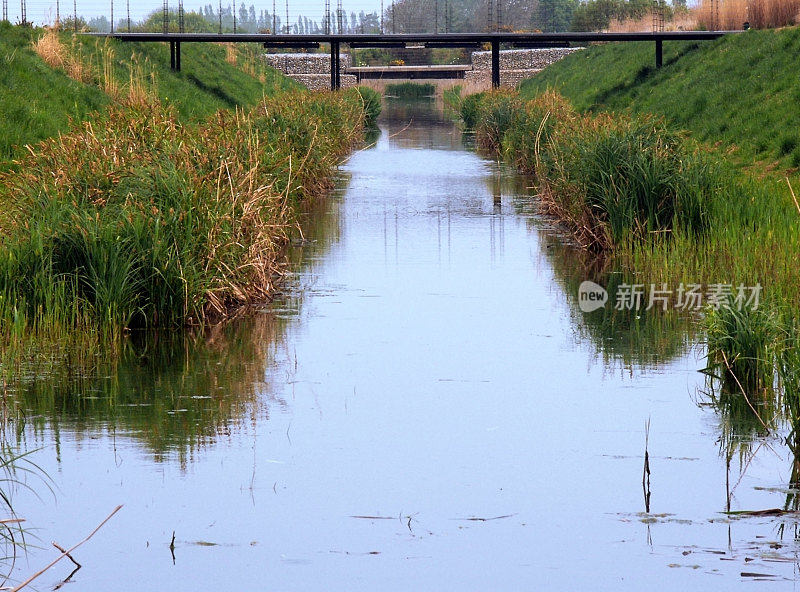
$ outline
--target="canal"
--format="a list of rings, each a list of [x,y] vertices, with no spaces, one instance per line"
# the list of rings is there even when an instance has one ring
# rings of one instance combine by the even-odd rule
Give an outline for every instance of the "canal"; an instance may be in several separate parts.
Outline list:
[[[129,590],[640,590],[656,584],[666,589],[722,590],[796,578],[796,519],[792,516],[727,515],[724,511],[783,507],[795,494],[786,488],[792,464],[778,438],[768,439],[706,390],[702,349],[686,317],[653,311],[579,310],[576,290],[583,280],[621,281],[613,270],[599,269],[539,213],[526,181],[477,156],[435,103],[388,103],[377,140],[342,164],[337,190],[329,200],[316,205],[290,251],[295,263],[279,298],[261,313],[197,337],[132,338],[118,365],[97,364],[96,372],[28,381],[16,394],[26,409],[26,419],[5,428],[50,478],[25,477],[35,493],[18,487],[13,502],[27,527],[30,547],[13,569],[12,583],[22,580],[58,555],[50,541],[67,547],[85,537],[118,503],[125,506],[74,557],[84,566],[70,577],[69,590]],[[65,560],[36,580],[37,590],[58,588],[74,568]],[[646,449],[649,463],[649,490],[643,469]]]

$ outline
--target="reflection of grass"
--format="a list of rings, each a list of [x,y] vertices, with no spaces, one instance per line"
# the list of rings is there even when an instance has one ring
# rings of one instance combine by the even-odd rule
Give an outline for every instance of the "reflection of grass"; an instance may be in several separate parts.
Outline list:
[[[611,261],[599,259],[579,248],[561,244],[561,239],[540,233],[547,242],[542,249],[552,264],[556,279],[565,291],[579,335],[587,337],[608,364],[617,362],[624,366],[656,367],[684,354],[688,351],[695,335],[695,328],[690,317],[675,310],[664,311],[659,308],[643,310],[647,303],[640,309],[616,309],[614,299],[620,284],[633,282],[633,278],[615,267]],[[580,282],[589,279],[603,286],[609,291],[610,299],[604,307],[590,313],[580,313],[577,297]],[[635,281],[644,281],[640,276]]]
[[[200,335],[154,333],[132,336],[125,340],[117,358],[94,359],[88,366],[60,364],[52,368],[50,376],[32,375],[10,389],[10,402],[26,420],[20,424],[39,432],[50,425],[55,436],[65,429],[94,432],[112,430],[143,442],[159,458],[175,450],[183,458],[193,449],[224,434],[259,410],[267,366],[274,358],[273,352],[280,342],[283,323],[270,315],[262,314],[252,318],[217,326]]]

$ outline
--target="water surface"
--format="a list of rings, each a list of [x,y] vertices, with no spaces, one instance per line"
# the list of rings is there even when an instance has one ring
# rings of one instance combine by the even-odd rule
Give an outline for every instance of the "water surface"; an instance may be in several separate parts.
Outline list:
[[[584,589],[639,590],[659,582],[664,589],[724,590],[796,578],[795,520],[785,517],[727,517],[724,510],[782,507],[791,465],[779,441],[758,439],[758,428],[736,425],[737,415],[709,404],[702,392],[702,353],[684,318],[604,311],[585,316],[576,307],[577,285],[584,279],[614,277],[590,264],[537,211],[524,182],[466,149],[457,128],[428,104],[388,105],[377,144],[354,154],[342,167],[339,191],[315,211],[292,255],[299,262],[281,297],[258,318],[234,323],[205,338],[131,342],[122,362],[95,377],[69,377],[30,383],[16,393],[30,412],[24,424],[12,426],[23,448],[41,448],[34,458],[53,478],[57,491],[38,500],[19,490],[15,502],[44,547],[30,552],[13,573],[18,581],[55,557],[51,539],[67,547],[82,538],[118,504],[125,506],[75,557],[85,566],[72,577],[71,590],[457,590]],[[646,512],[642,476],[647,422],[651,476],[650,513]],[[38,580],[39,589],[53,589],[72,570],[65,561]]]

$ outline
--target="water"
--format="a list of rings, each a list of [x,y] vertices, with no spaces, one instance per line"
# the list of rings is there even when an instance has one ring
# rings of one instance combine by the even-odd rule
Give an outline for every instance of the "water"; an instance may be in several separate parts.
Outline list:
[[[797,575],[794,517],[727,517],[723,510],[783,507],[791,464],[779,439],[757,438],[758,427],[714,406],[703,393],[702,354],[684,318],[604,311],[585,316],[576,306],[577,283],[586,278],[614,279],[614,274],[589,265],[537,211],[522,181],[466,150],[457,129],[427,104],[389,106],[376,146],[354,154],[342,168],[341,190],[316,210],[292,255],[300,262],[281,297],[259,317],[231,324],[207,337],[130,344],[122,362],[92,378],[78,376],[35,382],[16,394],[29,409],[28,421],[10,428],[53,480],[54,495],[30,478],[42,499],[17,490],[14,504],[42,545],[16,565],[17,582],[55,558],[51,539],[66,547],[82,539],[119,503],[125,507],[74,555],[84,565],[69,581],[72,590],[462,590],[577,589],[640,590],[657,582],[667,589],[725,590],[739,586],[787,586]],[[73,569],[65,560],[37,580],[38,589],[54,589]],[[647,424],[651,479],[650,513],[646,513],[642,476]]]

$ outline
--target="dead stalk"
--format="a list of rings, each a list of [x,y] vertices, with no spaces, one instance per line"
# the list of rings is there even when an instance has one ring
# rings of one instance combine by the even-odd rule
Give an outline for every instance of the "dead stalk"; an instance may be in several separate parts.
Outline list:
[[[72,552],[92,538],[123,506],[119,505],[87,536],[68,550],[64,551],[54,560],[49,564],[34,574],[26,580],[17,586],[13,588],[11,592],[16,592],[24,588],[40,576],[51,568],[62,559],[69,556]]]

